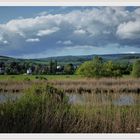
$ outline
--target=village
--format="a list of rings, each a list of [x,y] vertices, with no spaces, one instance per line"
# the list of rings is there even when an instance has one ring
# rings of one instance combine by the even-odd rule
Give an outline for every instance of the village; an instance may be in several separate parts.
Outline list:
[[[59,74],[57,75],[62,74],[73,74],[76,70],[78,66],[79,65],[75,65],[71,63],[63,65],[58,65],[57,61],[56,60],[54,61],[51,60],[48,65],[46,64],[29,63],[25,62],[24,63],[16,62],[12,61],[14,62],[7,62],[9,63],[4,62],[0,62],[0,75],[16,75],[21,74],[25,75],[40,74],[54,74],[52,75]]]

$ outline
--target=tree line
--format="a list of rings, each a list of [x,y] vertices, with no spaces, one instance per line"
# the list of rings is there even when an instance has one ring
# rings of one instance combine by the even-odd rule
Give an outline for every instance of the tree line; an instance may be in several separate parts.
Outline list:
[[[133,64],[128,62],[129,63],[119,63],[111,61],[104,61],[100,56],[99,58],[98,56],[93,59],[94,60],[88,61],[84,63],[77,69],[76,74],[86,77],[93,77],[97,78],[104,77],[122,77],[124,75],[132,75],[134,77],[140,77],[140,60],[138,60],[134,63]]]
[[[64,65],[58,65],[58,62],[55,60],[50,60],[49,64],[48,65],[29,62],[18,62],[14,61],[6,62],[0,62],[0,74],[5,74],[9,75],[16,74],[25,74],[29,68],[32,70],[32,74],[40,75],[43,74],[50,74],[54,75],[59,74],[70,74],[68,75],[75,74],[80,75],[86,77],[93,77],[97,78],[104,77],[120,77],[124,75],[131,75],[134,77],[140,77],[140,60],[135,61],[137,62],[131,63],[127,62],[127,63],[116,62],[109,60],[110,61],[105,61],[103,58],[96,56],[93,60],[89,61],[87,61],[78,66],[73,66],[75,65],[71,63]]]
[[[27,70],[31,68],[32,74],[40,75],[49,74],[54,74],[52,75],[59,74],[73,74],[75,70],[74,69],[74,65],[70,63],[70,64],[63,65],[59,65],[59,67],[56,60],[53,61],[51,60],[48,65],[44,64],[41,64],[29,62],[17,62],[13,61],[7,62],[0,62],[0,74],[14,75],[23,74],[27,73]]]

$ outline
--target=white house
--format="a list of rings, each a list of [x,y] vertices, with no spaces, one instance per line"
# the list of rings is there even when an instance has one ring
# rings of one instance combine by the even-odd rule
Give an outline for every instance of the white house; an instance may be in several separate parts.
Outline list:
[[[58,67],[57,65],[57,70],[61,70],[62,67],[59,65]]]
[[[32,71],[30,67],[28,70],[27,68],[27,74],[32,74]]]

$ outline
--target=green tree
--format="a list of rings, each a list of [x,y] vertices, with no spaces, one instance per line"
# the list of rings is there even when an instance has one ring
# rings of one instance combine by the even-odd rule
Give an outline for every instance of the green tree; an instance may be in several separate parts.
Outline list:
[[[105,63],[104,66],[104,75],[107,77],[113,76],[113,73],[114,65],[112,61],[109,61]]]
[[[103,64],[103,59],[102,58],[97,56],[98,57],[95,57],[92,61],[88,61],[84,63],[77,69],[76,74],[88,77],[97,77],[95,78],[102,77],[104,75]]]
[[[132,76],[137,78],[140,77],[140,60],[136,60],[138,61],[135,61],[133,65]]]
[[[64,66],[64,73],[67,74],[73,74],[74,72],[74,68],[73,64],[68,64]]]
[[[51,59],[50,63],[50,67],[49,65],[50,70],[50,74],[56,74],[57,68],[57,61],[55,59],[54,63]]]
[[[108,62],[104,63],[104,69],[103,67],[104,71],[104,76],[107,77],[121,77],[122,76],[121,69],[120,65],[117,63],[115,63],[111,61],[106,61]]]
[[[91,61],[86,61],[88,62],[84,62],[81,66],[80,64],[80,67],[77,69],[76,74],[79,75],[86,77],[94,77],[94,75],[95,75],[93,71],[94,67],[93,66],[93,62]]]
[[[87,77],[93,77],[97,78],[104,77],[118,77],[122,76],[120,68],[120,65],[116,63],[111,62],[113,61],[104,62],[102,58],[100,57],[95,57],[92,61],[88,61],[84,63],[77,69],[76,74]]]
[[[52,71],[53,63],[51,59],[49,65],[49,71],[51,75],[52,73]]]

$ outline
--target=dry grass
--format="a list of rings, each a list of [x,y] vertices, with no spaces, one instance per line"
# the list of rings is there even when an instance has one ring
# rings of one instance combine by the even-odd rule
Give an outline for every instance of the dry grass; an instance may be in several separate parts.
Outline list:
[[[112,78],[103,78],[101,79],[92,79],[74,80],[61,80],[61,79],[56,81],[52,80],[49,82],[53,85],[61,89],[65,92],[72,93],[86,93],[84,92],[91,93],[140,93],[140,79],[134,79],[116,78],[118,79]]]
[[[7,91],[18,89],[21,90],[28,89],[32,86],[34,86],[34,90],[30,90],[30,94],[25,97],[21,98],[18,102],[11,102],[0,104],[0,132],[44,132],[49,133],[47,132],[59,133],[57,132],[66,133],[128,133],[139,133],[138,129],[140,125],[140,106],[139,102],[140,90],[140,79],[127,79],[119,78],[121,79],[107,78],[100,79],[94,79],[66,80],[62,80],[36,81],[0,81],[0,87],[2,90],[7,89]],[[136,100],[138,104],[122,106],[113,105],[110,101],[105,104],[102,103],[102,101],[98,100],[95,93],[103,94],[108,96],[108,95],[112,94],[111,99],[112,100],[122,94],[126,93],[133,96]],[[50,83],[64,92],[64,95],[66,95],[65,93],[73,94],[80,93],[80,95],[91,93],[85,96],[90,100],[89,104],[81,105],[71,105],[67,102],[67,98],[64,96],[64,100],[60,100],[59,93],[56,89],[52,88],[46,88],[46,84]]]

